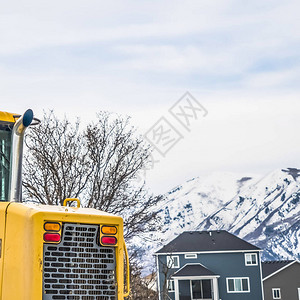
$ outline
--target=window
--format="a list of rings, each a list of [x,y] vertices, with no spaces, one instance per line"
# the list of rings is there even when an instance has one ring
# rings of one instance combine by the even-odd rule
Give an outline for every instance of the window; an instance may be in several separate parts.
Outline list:
[[[211,280],[209,279],[205,279],[203,280],[192,280],[191,283],[191,290],[192,298],[193,300],[196,299],[198,300],[203,299],[212,299],[212,287]]]
[[[197,258],[197,254],[193,253],[189,253],[191,254],[185,254],[185,259],[196,259]]]
[[[7,129],[0,124],[0,201],[8,201],[9,184],[10,170],[10,161],[11,141],[11,131],[7,131]]]
[[[281,299],[281,293],[280,288],[273,288],[272,291],[273,299]]]
[[[179,256],[167,256],[167,264],[168,268],[177,268],[181,267],[179,265]]]
[[[167,283],[168,291],[170,292],[174,292],[175,291],[175,287],[174,280],[168,280]]]
[[[246,278],[227,278],[227,292],[230,293],[239,293],[250,292],[250,289],[249,278],[244,277]]]
[[[258,264],[257,258],[257,254],[255,253],[250,253],[248,254],[249,253],[245,254],[245,265],[248,266],[254,266]]]

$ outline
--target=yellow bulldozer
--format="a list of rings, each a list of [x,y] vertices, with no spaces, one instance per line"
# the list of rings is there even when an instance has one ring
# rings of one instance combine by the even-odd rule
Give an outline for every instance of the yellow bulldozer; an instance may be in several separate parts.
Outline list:
[[[4,112],[0,112],[0,300],[120,300],[129,295],[129,269],[128,256],[123,235],[123,218],[105,212],[89,208],[80,208],[80,200],[71,198],[65,199],[63,206],[51,206],[27,202],[22,202],[22,162],[24,134],[27,128],[35,123],[32,110],[28,109],[22,116]],[[77,207],[68,206],[68,201],[77,203]]]

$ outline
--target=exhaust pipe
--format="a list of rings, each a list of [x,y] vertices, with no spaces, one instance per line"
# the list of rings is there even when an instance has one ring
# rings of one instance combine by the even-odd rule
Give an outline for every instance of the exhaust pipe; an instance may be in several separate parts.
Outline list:
[[[22,168],[23,146],[24,136],[26,128],[32,123],[33,119],[33,112],[30,108],[15,122],[12,132],[12,136],[11,157],[10,171],[9,190],[9,202],[22,202]]]

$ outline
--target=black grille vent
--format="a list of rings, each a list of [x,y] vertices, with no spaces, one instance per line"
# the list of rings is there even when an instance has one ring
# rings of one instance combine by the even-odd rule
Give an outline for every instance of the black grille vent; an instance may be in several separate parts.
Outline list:
[[[97,239],[100,225],[92,225],[65,223],[62,230],[62,241],[58,244],[44,244],[43,300],[117,300],[117,295],[115,273],[115,253],[114,248],[98,246]]]

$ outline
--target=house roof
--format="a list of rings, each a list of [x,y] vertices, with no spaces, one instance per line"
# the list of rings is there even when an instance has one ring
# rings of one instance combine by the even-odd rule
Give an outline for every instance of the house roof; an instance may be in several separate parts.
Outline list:
[[[172,275],[172,277],[182,277],[201,276],[216,276],[216,274],[199,263],[197,264],[187,264]]]
[[[249,243],[226,231],[222,230],[220,231],[190,231],[184,232],[178,236],[173,240],[155,253],[157,254],[183,252],[195,252],[218,251],[233,251],[254,250],[259,251],[259,248]]]
[[[262,262],[262,273],[263,279],[265,279],[280,271],[296,261],[290,260],[285,260],[283,261],[268,261]]]

